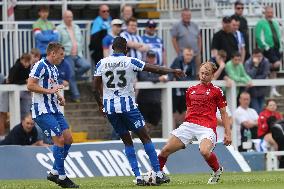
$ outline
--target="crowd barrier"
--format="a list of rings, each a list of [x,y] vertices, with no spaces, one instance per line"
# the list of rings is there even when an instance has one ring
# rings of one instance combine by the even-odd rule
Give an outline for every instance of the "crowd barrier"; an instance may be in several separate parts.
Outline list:
[[[124,153],[124,144],[120,141],[112,141],[108,142],[84,143],[72,145],[68,156],[65,161],[66,175],[71,178],[80,178],[102,176],[129,176],[133,175],[132,171],[125,154]],[[16,146],[0,146],[0,179],[41,179],[46,178],[47,173],[52,167],[54,160],[51,147]],[[180,151],[174,154],[170,157],[164,170],[167,174],[194,173],[199,173],[204,172],[211,173],[210,167],[208,166],[199,152],[198,144],[192,144],[189,148]],[[227,172],[250,172],[251,170],[249,166],[239,152],[232,149],[232,147],[226,147],[222,144],[218,143],[215,150],[220,162]],[[152,170],[151,165],[142,145],[138,140],[134,139],[134,144],[140,169],[142,173]],[[153,139],[156,149],[158,153],[166,143],[166,139]]]

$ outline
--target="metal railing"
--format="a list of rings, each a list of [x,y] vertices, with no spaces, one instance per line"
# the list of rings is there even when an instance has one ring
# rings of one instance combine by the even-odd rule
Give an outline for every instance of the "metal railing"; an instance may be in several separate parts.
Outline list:
[[[0,69],[3,74],[7,76],[10,68],[13,65],[17,58],[19,58],[22,53],[27,52],[34,47],[34,39],[33,34],[31,29],[22,29],[21,26],[23,25],[31,27],[33,22],[16,22],[10,23],[4,22],[0,22],[0,26],[6,25],[10,25],[12,29],[6,30],[4,29],[0,30]],[[198,23],[201,31],[202,45],[202,61],[208,60],[211,56],[211,43],[214,33],[221,28],[221,20],[206,20],[194,19],[191,21]],[[167,55],[167,62],[169,66],[177,55],[173,47],[171,37],[170,31],[173,25],[179,21],[178,19],[168,20],[160,19],[155,21],[159,23],[157,32],[159,36],[163,39],[164,45]],[[74,22],[83,26],[81,29],[84,41],[84,55],[90,62],[90,53],[88,47],[90,40],[90,27],[91,21],[76,21]],[[253,21],[249,23],[249,35],[250,53],[256,45],[255,40],[255,36],[254,27],[257,21]],[[139,35],[144,33],[144,28],[138,28]],[[139,23],[145,23],[147,20],[139,20]],[[55,24],[61,23],[60,21],[56,21]],[[284,32],[283,28],[281,32]]]
[[[173,81],[165,83],[157,83],[155,84],[151,82],[139,82],[134,86],[138,89],[162,89],[162,124],[163,128],[162,133],[163,138],[168,138],[168,137],[173,129],[172,103],[172,88],[187,88],[200,82],[198,81]],[[234,117],[234,113],[237,107],[237,87],[245,85],[233,83],[232,88],[226,88],[226,96],[227,102],[229,109],[233,112],[232,116]],[[258,80],[252,80],[253,86],[284,86],[284,79],[260,79]],[[238,149],[237,143],[238,135],[238,131],[237,126],[234,119],[232,130],[232,137],[233,141],[232,145],[233,145],[235,149]],[[213,84],[222,87],[226,86],[224,81],[213,81]]]
[[[162,105],[162,138],[169,138],[170,132],[174,129],[173,125],[172,106],[172,88],[188,88],[189,86],[196,85],[200,81],[172,81],[165,83],[140,82],[135,83],[135,89],[162,89],[162,101],[161,99]],[[27,90],[25,85],[17,85],[10,84],[6,85],[0,85],[0,91],[9,91],[9,100],[10,122],[10,128],[20,123],[20,91],[25,91]],[[233,83],[231,88],[226,88],[226,96],[227,102],[229,109],[233,112],[232,116],[234,117],[234,113],[237,107],[237,87],[244,86],[241,84],[237,84]],[[253,86],[284,86],[284,79],[260,79],[258,80],[252,80]],[[235,149],[238,149],[237,143],[238,135],[238,130],[237,126],[234,121],[232,129],[232,137],[233,141],[232,145],[233,145]],[[213,84],[222,87],[226,87],[225,81],[213,81]]]
[[[255,17],[262,16],[263,12],[263,8],[266,6],[270,6],[273,8],[275,17],[283,19],[284,17],[283,13],[284,9],[284,1],[280,0],[255,0],[257,1],[252,1],[244,5],[244,15],[250,17]],[[215,15],[218,17],[222,17],[228,15],[232,15],[234,12],[234,1],[226,1],[228,2],[220,1],[213,1],[214,3],[215,4],[211,7],[215,8]]]
[[[279,156],[284,156],[284,151],[270,151],[272,152],[267,152],[266,159],[266,170],[269,171],[283,171],[284,169],[284,168],[279,168],[279,159],[278,161]]]

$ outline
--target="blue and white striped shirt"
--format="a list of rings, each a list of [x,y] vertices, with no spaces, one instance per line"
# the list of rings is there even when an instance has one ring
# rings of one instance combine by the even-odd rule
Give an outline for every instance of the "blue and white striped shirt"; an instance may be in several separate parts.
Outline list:
[[[58,85],[58,78],[59,74],[58,70],[55,65],[50,64],[47,60],[47,59],[43,58],[34,65],[29,75],[29,77],[35,78],[38,79],[38,85],[42,87],[47,89],[51,89],[53,86]],[[59,107],[57,96],[54,94],[42,94],[33,92],[32,99],[32,107],[31,109],[32,113],[32,117],[35,118],[40,115],[42,114],[51,113],[62,113]]]
[[[118,113],[127,112],[136,109],[137,107],[135,100],[134,84],[136,79],[137,71],[142,71],[145,65],[145,63],[139,59],[128,57],[123,54],[114,54],[110,56],[103,59],[97,64],[94,76],[102,77],[103,87],[103,98],[104,112],[110,114],[115,112]]]
[[[143,42],[142,38],[138,35],[136,34],[132,34],[126,31],[125,31],[121,33],[120,36],[126,39],[127,42],[130,41],[134,42],[143,43]],[[136,58],[141,60],[143,58],[142,54],[143,56],[142,52],[137,50],[133,48],[130,48],[129,55],[131,57]]]
[[[163,66],[163,52],[164,50],[162,38],[161,40],[158,36],[155,35],[151,36],[146,34],[142,36],[143,42],[148,45],[149,45],[151,50],[155,52],[156,52],[156,64],[161,65],[159,66]]]

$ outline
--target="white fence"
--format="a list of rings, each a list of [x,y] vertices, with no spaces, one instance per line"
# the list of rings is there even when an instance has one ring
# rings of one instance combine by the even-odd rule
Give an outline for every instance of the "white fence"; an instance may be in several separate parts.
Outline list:
[[[162,89],[162,127],[163,125],[162,134],[163,138],[168,138],[168,137],[173,129],[172,104],[172,88],[187,88],[192,85],[198,84],[198,81],[169,81],[171,82],[163,83],[141,82],[137,82],[135,86],[138,89]],[[20,122],[20,102],[19,95],[20,91],[27,90],[26,86],[12,85],[0,85],[0,91],[9,91],[10,117],[10,128],[11,128]],[[237,86],[244,86],[242,85],[236,85],[234,82],[231,88],[226,88],[226,97],[228,106],[233,113],[236,109],[237,105]],[[284,79],[261,79],[259,80],[252,80],[253,86],[284,86]],[[233,123],[232,133],[233,145],[236,150],[237,148],[237,124]],[[213,85],[214,84],[221,87],[225,87],[225,81],[213,81]]]
[[[267,152],[266,159],[267,159],[266,162],[266,170],[269,171],[282,171],[284,170],[282,167],[280,170],[279,165],[279,159],[278,161],[279,156],[284,156],[284,151],[273,151],[271,152]]]
[[[14,28],[8,30],[4,29],[0,30],[0,69],[3,74],[7,76],[10,68],[13,65],[17,58],[19,58],[22,53],[27,52],[34,47],[34,39],[33,34],[31,29],[22,29],[23,26],[30,28],[33,22],[14,22],[12,23],[0,22],[0,27],[8,24],[10,28]],[[206,21],[197,19],[193,19],[193,21],[199,24],[201,32],[202,44],[202,61],[208,60],[211,55],[210,49],[212,40],[214,33],[220,29],[221,25],[221,20],[210,20]],[[156,21],[159,23],[157,32],[159,36],[163,39],[165,48],[167,55],[167,64],[170,65],[176,56],[177,56],[173,47],[171,39],[170,30],[174,23],[178,22],[178,20],[165,20],[161,19]],[[87,59],[90,60],[89,51],[88,47],[90,39],[90,27],[91,21],[77,21],[74,23],[80,24],[82,33],[84,40],[84,54]],[[249,34],[250,52],[254,46],[255,48],[255,39],[254,28],[255,22],[251,22],[249,28]],[[144,28],[139,28],[139,33],[142,34],[144,33]],[[145,20],[139,20],[139,22],[144,23],[147,21]],[[61,22],[58,21],[54,24],[58,24]]]

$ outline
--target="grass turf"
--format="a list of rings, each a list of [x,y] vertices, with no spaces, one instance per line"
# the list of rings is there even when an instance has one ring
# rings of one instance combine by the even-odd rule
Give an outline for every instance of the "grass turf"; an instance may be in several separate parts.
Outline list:
[[[177,189],[205,189],[209,188],[228,189],[247,189],[284,189],[284,172],[254,172],[250,173],[224,173],[221,178],[220,182],[216,185],[208,185],[206,184],[210,174],[188,174],[170,175],[171,181],[169,184],[165,184],[161,186],[144,186],[147,188],[154,188]],[[95,177],[93,178],[87,178],[73,179],[81,188],[108,189],[114,188],[117,189],[124,189],[141,188],[141,186],[135,186],[132,181],[135,177]],[[0,180],[0,189],[15,189],[17,188],[22,189],[45,189],[60,188],[56,185],[46,180],[42,179],[43,180]]]

